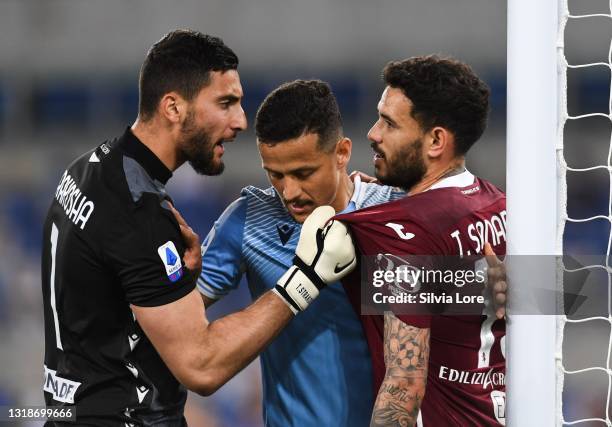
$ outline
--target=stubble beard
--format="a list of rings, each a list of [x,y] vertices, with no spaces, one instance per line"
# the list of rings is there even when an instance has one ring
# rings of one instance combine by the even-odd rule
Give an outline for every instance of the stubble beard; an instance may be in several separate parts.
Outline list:
[[[191,110],[181,128],[182,139],[180,145],[181,154],[184,158],[198,174],[210,176],[220,175],[223,171],[225,166],[222,160],[215,162],[214,148],[216,144],[212,141],[206,128],[202,127],[198,128],[195,123],[195,114]]]
[[[422,180],[425,175],[427,169],[421,153],[423,144],[423,140],[419,138],[403,147],[396,153],[391,161],[385,157],[385,162],[387,166],[387,174],[383,175],[376,171],[375,176],[382,184],[401,188],[405,191],[408,191]]]

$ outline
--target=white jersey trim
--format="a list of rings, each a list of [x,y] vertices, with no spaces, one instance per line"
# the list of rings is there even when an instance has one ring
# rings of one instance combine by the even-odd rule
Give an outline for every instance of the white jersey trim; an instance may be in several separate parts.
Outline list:
[[[354,190],[352,195],[349,201],[349,206],[352,201],[357,207],[358,205],[358,201],[359,201],[363,200],[364,196],[363,192],[365,191],[365,187],[362,183],[361,179],[359,175],[355,175],[353,183],[354,183]]]
[[[458,187],[460,188],[469,186],[473,184],[475,180],[475,176],[466,169],[465,171],[457,175],[451,176],[443,179],[435,184],[429,188],[429,190],[452,187]]]

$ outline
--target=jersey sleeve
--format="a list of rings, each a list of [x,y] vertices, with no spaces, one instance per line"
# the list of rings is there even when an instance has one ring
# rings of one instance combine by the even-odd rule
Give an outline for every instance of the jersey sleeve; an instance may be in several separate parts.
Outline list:
[[[242,252],[242,241],[248,203],[246,197],[240,197],[230,205],[227,208],[215,223],[202,244],[202,271],[197,283],[198,290],[204,295],[213,299],[218,299],[237,288],[245,269]]]
[[[114,225],[108,224],[104,231],[105,257],[113,269],[120,282],[127,302],[139,306],[155,306],[164,305],[182,298],[194,289],[196,277],[186,269],[183,263],[185,248],[178,224],[170,210],[162,206],[157,198],[152,198],[128,221],[117,220]]]

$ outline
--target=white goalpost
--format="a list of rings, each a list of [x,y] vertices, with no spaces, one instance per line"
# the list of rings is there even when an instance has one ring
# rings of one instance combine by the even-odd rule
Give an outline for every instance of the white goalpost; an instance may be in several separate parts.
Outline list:
[[[540,266],[521,261],[521,268],[512,268],[512,257],[518,255],[555,255],[559,253],[557,242],[557,208],[558,202],[556,149],[558,137],[558,58],[556,49],[558,37],[558,0],[508,0],[507,78],[507,187],[508,229],[509,281],[515,294],[538,277],[547,282],[556,283],[556,269],[550,265]],[[556,415],[560,406],[560,395],[557,391],[557,359],[558,349],[556,316],[544,315],[512,314],[511,299],[507,326],[507,410],[506,426],[543,427],[559,425]]]
[[[607,18],[612,26],[612,0],[608,0],[608,13],[571,14],[566,0],[508,0],[508,36],[507,183],[509,279],[510,284],[507,338],[507,426],[521,426],[612,425],[610,417],[612,385],[612,271],[610,260],[612,241],[612,134],[606,163],[583,168],[574,167],[564,154],[564,129],[567,122],[598,116],[612,121],[612,39],[610,43],[607,60],[582,64],[568,64],[565,54],[565,31],[568,20]],[[604,219],[611,225],[604,264],[589,265],[568,271],[561,263],[513,261],[513,255],[562,255],[564,247],[563,236],[566,223],[585,223]],[[607,314],[569,319],[563,312],[562,273],[581,270],[589,271],[598,270],[606,273]],[[570,116],[567,107],[567,69],[603,68],[610,70],[610,93],[608,99],[608,111]],[[594,322],[607,322],[610,328],[604,366],[583,366],[572,371],[565,366],[563,358],[563,343],[565,327],[569,324],[581,324],[589,327]],[[568,217],[566,172],[588,172],[596,170],[607,170],[610,188],[607,214],[581,218]],[[566,377],[585,373],[603,375],[607,380],[607,395],[602,397],[604,416],[565,419],[562,405],[564,381]],[[543,283],[553,284],[559,299],[557,316],[550,309],[544,315],[525,315],[526,298],[516,296],[530,293],[532,286]],[[520,268],[512,268],[512,264],[520,264]]]

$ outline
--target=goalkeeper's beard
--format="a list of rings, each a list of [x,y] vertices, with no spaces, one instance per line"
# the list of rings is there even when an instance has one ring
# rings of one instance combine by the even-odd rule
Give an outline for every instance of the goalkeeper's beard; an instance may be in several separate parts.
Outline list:
[[[190,111],[181,129],[182,138],[179,145],[182,158],[189,162],[191,166],[198,174],[211,176],[220,175],[224,169],[224,164],[222,160],[215,161],[215,148],[216,144],[211,139],[207,130],[203,127],[197,128],[195,124],[194,111]]]
[[[385,156],[384,160],[387,167],[387,171],[386,175],[381,175],[377,169],[374,174],[381,184],[398,187],[407,192],[422,180],[427,170],[425,163],[422,157],[422,151],[423,141],[419,138],[412,142],[401,147],[399,151],[390,159]]]

